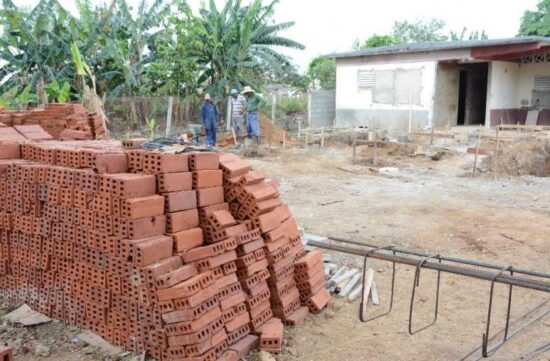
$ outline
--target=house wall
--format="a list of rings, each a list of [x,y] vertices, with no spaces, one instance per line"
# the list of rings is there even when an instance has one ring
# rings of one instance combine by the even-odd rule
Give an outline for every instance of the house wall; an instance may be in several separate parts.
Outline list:
[[[524,106],[534,106],[537,104],[533,104],[533,94],[535,79],[536,76],[545,75],[550,75],[550,63],[546,62],[540,63],[520,64],[520,72],[519,81],[517,84],[518,91],[517,98],[517,107]],[[547,107],[549,104],[543,104]]]
[[[487,102],[486,123],[489,126],[492,110],[511,109],[536,106],[533,103],[533,94],[535,77],[539,75],[550,75],[550,63],[537,63],[521,64],[509,62],[503,62],[495,61],[490,63],[489,72],[489,86]],[[505,122],[509,120],[504,117]]]
[[[434,100],[433,117],[433,121],[436,127],[451,127],[457,125],[459,92],[459,79],[460,71],[456,64],[440,63],[437,68]]]
[[[406,130],[409,126],[409,118],[412,109],[412,129],[422,128],[430,124],[432,112],[436,65],[435,61],[426,62],[380,64],[366,62],[362,63],[339,61],[337,68],[336,118],[337,126],[354,125],[366,125],[383,129],[397,129]],[[376,86],[369,88],[360,88],[358,82],[359,71],[374,71]]]

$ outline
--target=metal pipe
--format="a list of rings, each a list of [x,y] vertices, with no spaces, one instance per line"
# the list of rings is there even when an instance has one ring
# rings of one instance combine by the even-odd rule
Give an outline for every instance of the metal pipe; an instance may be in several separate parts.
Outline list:
[[[458,258],[445,256],[441,256],[441,260],[445,261],[470,265],[478,267],[487,268],[498,270],[502,269],[502,265],[498,265],[477,261]],[[513,267],[513,272],[531,276],[542,277],[550,279],[550,273],[546,273],[542,272],[523,269]],[[330,236],[328,239],[343,243],[345,243],[373,248],[378,248],[379,246],[362,242]],[[431,254],[396,247],[392,248],[398,253],[399,253],[421,257],[427,257]]]
[[[424,262],[421,267],[428,269],[485,280],[499,283],[509,285],[550,293],[550,282],[536,280],[519,277],[512,275],[500,274],[495,279],[495,273],[446,264],[441,264],[437,262]],[[416,267],[419,261],[410,257],[401,256],[393,254],[394,250],[395,252],[417,256],[424,256],[420,254],[413,254],[411,251],[401,252],[395,249],[390,250],[391,254],[383,253],[388,250],[369,250],[356,247],[351,247],[345,244],[332,244],[327,242],[310,240],[307,245],[360,256],[368,256],[371,258],[408,265]],[[483,267],[493,269],[493,266],[487,266],[472,264],[478,267]],[[373,246],[362,244],[356,246],[369,247]],[[468,263],[460,262],[465,264],[478,263],[472,261]],[[540,277],[546,278],[544,274]]]

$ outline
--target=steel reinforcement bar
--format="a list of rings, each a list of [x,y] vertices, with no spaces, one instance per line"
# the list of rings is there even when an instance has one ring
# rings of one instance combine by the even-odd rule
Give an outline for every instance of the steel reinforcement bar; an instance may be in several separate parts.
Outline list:
[[[509,266],[505,266],[458,258],[431,254],[390,246],[381,247],[376,245],[333,237],[328,237],[329,241],[309,240],[307,245],[325,249],[360,256],[406,265],[469,277],[528,289],[550,293],[550,273],[534,271]],[[515,274],[532,277],[533,278],[520,277]],[[440,263],[439,260],[444,261],[449,263]],[[433,259],[429,260],[422,261],[424,259]]]

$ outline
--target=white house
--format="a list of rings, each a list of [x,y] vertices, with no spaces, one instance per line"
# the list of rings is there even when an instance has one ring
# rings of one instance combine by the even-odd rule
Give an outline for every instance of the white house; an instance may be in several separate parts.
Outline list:
[[[483,124],[487,126],[503,123],[525,123],[528,109],[540,109],[538,124],[550,124],[550,38],[536,37],[519,37],[507,39],[468,41],[455,41],[411,44],[327,55],[336,59],[337,69],[336,104],[336,125],[366,125],[384,129],[422,129],[434,124],[438,127]]]

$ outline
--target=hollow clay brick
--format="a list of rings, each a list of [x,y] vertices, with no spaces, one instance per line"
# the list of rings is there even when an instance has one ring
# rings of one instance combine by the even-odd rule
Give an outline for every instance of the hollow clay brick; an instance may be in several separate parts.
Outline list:
[[[189,161],[189,169],[193,171],[216,170],[218,170],[220,162],[220,156],[218,153],[208,152],[196,152],[190,154]]]
[[[221,170],[205,170],[203,171],[197,171],[192,173],[193,183],[193,189],[199,189],[217,187],[223,187],[223,174]]]
[[[175,192],[192,190],[193,184],[192,173],[188,172],[179,172],[177,173],[161,173],[156,176],[157,180],[157,192],[162,193]]]
[[[98,154],[95,159],[95,163],[94,168],[97,173],[101,174],[124,173],[128,172],[128,163],[126,154],[121,153],[119,154]]]
[[[167,229],[168,233],[176,233],[195,228],[199,226],[199,218],[197,209],[194,209],[185,211],[166,214],[167,220]]]
[[[121,204],[122,204],[120,217],[134,220],[142,218],[151,217],[165,214],[164,213],[164,197],[157,195],[144,197],[122,200]]]
[[[165,212],[168,213],[183,211],[197,208],[197,200],[196,191],[192,190],[190,191],[185,191],[166,193],[164,194],[165,204]]]
[[[331,302],[331,298],[329,293],[327,289],[323,288],[319,291],[308,300],[307,300],[306,304],[308,307],[310,312],[316,314],[314,313],[318,313],[326,306]]]
[[[203,232],[201,228],[194,228],[192,229],[172,234],[174,239],[175,251],[177,253],[182,253],[201,246],[203,244],[204,240]]]
[[[156,279],[156,285],[158,289],[168,288],[174,286],[195,276],[199,273],[194,265],[186,265],[182,267],[175,270],[170,273],[161,276]]]
[[[209,222],[212,226],[215,232],[223,228],[231,227],[237,224],[237,223],[233,217],[230,212],[223,210],[219,211],[216,211],[211,214],[209,218]]]
[[[212,188],[197,189],[197,199],[199,207],[205,207],[217,204],[224,203],[224,194],[223,187],[214,187]]]

